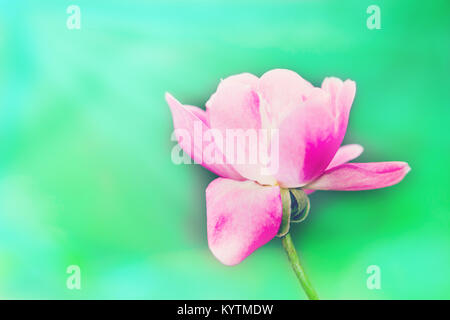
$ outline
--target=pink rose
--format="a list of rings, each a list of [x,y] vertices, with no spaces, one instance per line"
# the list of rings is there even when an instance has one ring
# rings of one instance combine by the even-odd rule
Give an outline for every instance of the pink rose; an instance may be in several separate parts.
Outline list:
[[[206,191],[208,244],[213,254],[225,265],[237,265],[255,250],[275,237],[280,229],[283,213],[281,189],[301,188],[307,193],[317,190],[336,190],[349,191],[375,189],[391,186],[401,181],[410,169],[406,162],[348,163],[363,152],[362,146],[354,144],[340,147],[346,131],[350,111],[356,91],[355,82],[350,80],[342,81],[336,78],[326,78],[320,88],[316,88],[293,71],[276,69],[266,73],[260,78],[248,73],[231,76],[221,81],[216,91],[206,104],[206,111],[196,107],[183,105],[167,93],[166,98],[172,112],[175,129],[189,133],[190,139],[178,137],[179,145],[197,162],[220,177],[211,182]],[[260,159],[251,163],[230,161],[223,143],[219,143],[215,135],[206,138],[204,132],[211,129],[225,137],[228,129],[261,130],[277,132],[277,149],[273,137],[258,137],[257,143],[269,153],[276,149],[277,170],[269,174],[263,174],[265,164]],[[251,146],[238,146],[243,147],[244,156],[249,156]],[[204,157],[207,148],[217,161],[210,161],[211,155]],[[202,130],[194,130],[195,126]]]

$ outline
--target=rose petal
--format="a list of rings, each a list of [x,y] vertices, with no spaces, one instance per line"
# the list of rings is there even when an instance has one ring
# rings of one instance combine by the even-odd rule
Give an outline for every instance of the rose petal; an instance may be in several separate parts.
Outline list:
[[[254,75],[250,73],[240,73],[242,74],[233,75],[226,78],[222,80],[219,84],[216,92],[220,90],[221,86],[225,85],[226,84],[232,83],[250,86],[252,89],[256,89],[259,78]],[[211,105],[216,96],[215,92],[206,103],[206,107],[209,108]]]
[[[224,157],[219,149],[215,146],[213,141],[205,141],[205,132],[210,129],[207,124],[207,120],[206,113],[199,108],[191,106],[184,106],[170,94],[166,92],[166,100],[170,108],[172,113],[175,132],[180,147],[193,159],[209,170],[222,177],[240,180],[244,179],[231,165],[227,164]],[[213,149],[212,154],[215,154],[220,161],[209,161],[204,153],[204,149],[209,146]],[[188,139],[185,139],[184,135],[188,135]]]
[[[302,102],[306,99],[306,95],[313,87],[311,84],[296,73],[292,71],[284,69],[274,69],[263,74],[258,83],[258,92],[266,103],[267,101],[267,115],[271,123],[275,126],[290,113],[296,108],[300,106]]]
[[[295,110],[280,124],[279,131],[279,168],[278,172],[275,176],[280,185],[287,188],[301,187],[321,173],[327,166],[338,149],[340,142],[336,137],[334,119],[328,109],[327,96],[321,95],[308,100],[303,106]]]
[[[309,189],[324,190],[337,190],[348,191],[367,190],[381,188],[391,186],[401,181],[410,170],[410,168],[408,164],[404,162],[375,162],[373,163],[349,163],[338,166],[326,171],[325,173],[312,183],[305,187]]]
[[[358,157],[363,151],[364,150],[362,146],[357,144],[348,144],[350,145],[345,145],[339,148],[329,165],[328,164],[327,170],[340,165],[348,162]]]
[[[279,186],[263,186],[251,181],[240,182],[228,179],[219,178],[210,183],[206,190],[207,220],[208,241],[209,247],[216,258],[224,264],[229,265],[238,264],[258,248],[270,241],[278,233],[282,217],[282,206]]]
[[[345,145],[339,148],[334,157],[328,166],[326,170],[328,170],[332,168],[348,162],[356,158],[363,152],[363,148],[361,145],[355,144],[348,144],[350,145]],[[316,190],[308,189],[303,189],[304,192],[309,195],[310,194],[314,192]]]
[[[337,78],[333,77],[325,78],[322,84],[322,89],[329,94],[331,103],[330,106],[330,110],[337,120],[336,123],[340,132],[343,132],[344,136],[347,127],[349,115],[350,110],[355,97],[356,89],[356,85],[354,81],[350,80],[343,81]]]
[[[301,107],[297,108],[282,121],[279,127],[279,139],[280,143],[279,154],[279,171],[276,178],[282,187],[301,187],[318,177],[326,169],[336,153],[344,138],[347,126],[349,113],[355,92],[355,83],[349,80],[341,82],[325,80],[323,90],[316,88],[311,90],[308,97]]]
[[[222,135],[224,143],[218,146],[222,151],[226,158],[241,175],[247,179],[257,181],[262,184],[275,184],[274,178],[269,175],[265,175],[263,171],[259,151],[266,152],[267,147],[260,135],[261,124],[260,105],[260,100],[258,94],[248,85],[230,81],[225,83],[221,84],[213,99],[207,109],[211,128],[218,130]]]
[[[207,113],[203,110],[195,106],[185,105],[181,105],[186,109],[192,113],[199,119],[208,127],[209,127],[209,121]],[[177,100],[176,99],[172,97],[168,99],[173,99]]]

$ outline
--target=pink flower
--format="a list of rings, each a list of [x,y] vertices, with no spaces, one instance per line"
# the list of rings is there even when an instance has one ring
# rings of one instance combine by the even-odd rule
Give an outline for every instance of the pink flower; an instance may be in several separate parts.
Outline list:
[[[206,190],[208,246],[219,261],[227,265],[238,264],[253,252],[276,236],[282,220],[281,188],[302,188],[307,193],[317,190],[335,190],[350,191],[375,189],[391,186],[401,181],[410,169],[406,162],[348,163],[363,152],[362,146],[353,144],[340,147],[346,131],[350,111],[356,91],[355,82],[350,80],[342,81],[336,78],[326,78],[318,89],[294,72],[288,70],[276,69],[266,73],[260,78],[247,73],[231,76],[221,81],[216,91],[206,104],[206,111],[196,107],[183,105],[167,93],[166,98],[172,112],[175,129],[188,132],[192,140],[177,135],[179,144],[195,161],[220,176],[209,184]],[[210,129],[225,136],[227,129],[277,130],[278,136],[278,169],[270,175],[261,174],[263,163],[259,160],[255,163],[240,163],[230,162],[223,146],[215,136],[207,138],[202,133]],[[264,143],[262,137],[258,137],[258,143],[268,150],[275,149],[273,138]],[[219,161],[208,161],[208,157],[204,157],[206,149]],[[244,152],[249,155],[249,148],[245,147]],[[202,130],[195,130],[196,123]],[[200,145],[192,141],[201,141]]]

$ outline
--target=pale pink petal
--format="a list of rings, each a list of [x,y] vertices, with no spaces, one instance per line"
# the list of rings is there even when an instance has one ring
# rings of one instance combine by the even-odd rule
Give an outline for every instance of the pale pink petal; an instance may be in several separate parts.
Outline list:
[[[348,163],[338,166],[326,171],[325,173],[312,183],[305,187],[309,189],[324,190],[337,190],[348,191],[365,190],[381,188],[391,186],[401,181],[410,170],[410,168],[408,164],[404,162],[375,162],[373,163]]]
[[[339,148],[329,165],[328,164],[327,170],[340,165],[348,162],[358,157],[363,151],[364,150],[362,146],[357,144],[348,144],[350,145],[345,145]]]
[[[198,107],[189,105],[183,105],[185,108],[186,109],[191,112],[207,126],[209,127],[209,121],[208,117],[207,112],[203,110]],[[174,99],[173,96],[172,99]]]
[[[222,84],[228,83],[236,83],[248,85],[252,87],[254,89],[256,89],[257,83],[259,78],[256,76],[250,73],[240,73],[242,74],[238,74],[230,76],[222,80],[219,86]]]
[[[171,110],[172,114],[175,132],[179,145],[195,162],[200,164],[217,175],[228,178],[239,180],[243,180],[243,178],[231,165],[227,164],[221,152],[217,147],[213,145],[214,154],[217,154],[220,159],[219,163],[211,163],[204,155],[204,148],[215,142],[211,141],[204,141],[204,133],[208,130],[206,113],[199,108],[191,106],[184,106],[170,94],[166,93],[166,100]],[[186,135],[188,136],[186,140]]]
[[[330,110],[337,120],[336,125],[339,125],[339,130],[345,133],[347,126],[349,114],[355,96],[356,90],[356,85],[354,81],[350,80],[343,81],[337,78],[333,77],[325,78],[322,84],[322,89],[330,95]]]
[[[259,108],[260,101],[258,95],[250,86],[239,83],[231,82],[220,84],[219,90],[216,93],[214,99],[207,108],[211,127],[223,130],[230,128],[253,129],[259,129],[261,126],[261,122]]]
[[[207,109],[211,128],[221,131],[224,142],[222,146],[218,146],[224,154],[228,162],[243,176],[248,179],[257,181],[263,184],[272,184],[276,182],[273,177],[268,175],[264,175],[261,169],[261,165],[259,155],[259,148],[266,148],[262,145],[259,130],[261,129],[260,100],[258,94],[248,85],[235,82],[229,82],[221,84],[213,99]]]
[[[330,94],[331,101],[333,105],[336,105],[336,101],[339,93],[341,90],[343,85],[343,81],[341,79],[333,77],[328,77],[323,80],[321,88]]]
[[[254,251],[268,242],[275,237],[279,229],[282,217],[282,204],[279,186],[263,186],[251,181],[236,181],[228,179],[218,178],[210,183],[206,190],[207,222],[208,243],[211,251],[218,260],[227,265],[234,265],[239,263]]]
[[[308,93],[313,87],[311,84],[296,73],[292,71],[284,69],[275,69],[267,72],[260,77],[258,84],[258,91],[264,101],[267,102],[266,108],[267,116],[270,122],[275,126],[290,113],[296,108],[300,106],[303,101],[306,100]]]
[[[250,73],[240,73],[242,74],[233,75],[221,80],[218,86],[217,91],[219,91],[221,87],[225,84],[234,83],[240,85],[238,84],[249,86],[254,90],[257,88],[258,79],[259,78],[254,75]],[[206,107],[209,108],[211,105],[216,96],[215,92],[206,103]]]
[[[284,119],[279,128],[279,170],[275,176],[277,180],[282,187],[290,188],[301,187],[316,177],[324,171],[339,147],[341,142],[339,132],[336,132],[334,119],[329,111],[327,95],[318,95],[306,101],[302,107],[297,109]]]
[[[309,95],[303,105],[292,112],[282,121],[279,127],[280,154],[279,159],[279,171],[276,177],[282,187],[300,187],[318,177],[327,168],[341,144],[346,132],[349,114],[355,92],[355,85],[353,81],[338,82],[326,79],[323,91],[317,88],[310,90]]]

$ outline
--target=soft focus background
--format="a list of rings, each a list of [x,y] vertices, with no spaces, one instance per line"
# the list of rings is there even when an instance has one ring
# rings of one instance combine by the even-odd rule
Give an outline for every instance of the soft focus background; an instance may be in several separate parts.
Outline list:
[[[215,176],[198,166],[174,165],[170,159],[172,120],[163,93],[169,91],[185,103],[203,106],[222,77],[246,71],[258,75],[278,67],[292,69],[318,86],[326,75],[352,79],[358,86],[345,143],[361,143],[366,149],[359,162],[398,160],[409,162],[412,170],[401,184],[386,189],[363,192],[318,192],[311,196],[312,210],[306,222],[294,227],[293,238],[311,278],[322,299],[435,299],[450,298],[449,141],[450,97],[450,2],[443,1],[234,1],[54,0],[0,0],[0,298],[70,298],[205,299],[226,298],[249,299],[296,299],[304,297],[277,238],[236,267],[225,267],[215,260],[207,248],[204,189]],[[81,7],[81,30],[66,29],[67,7],[73,3]],[[69,291],[66,287],[68,265],[80,265],[82,289]],[[366,8],[373,3],[381,7],[381,30],[368,30]],[[381,290],[368,290],[366,267],[377,264],[381,269]]]

